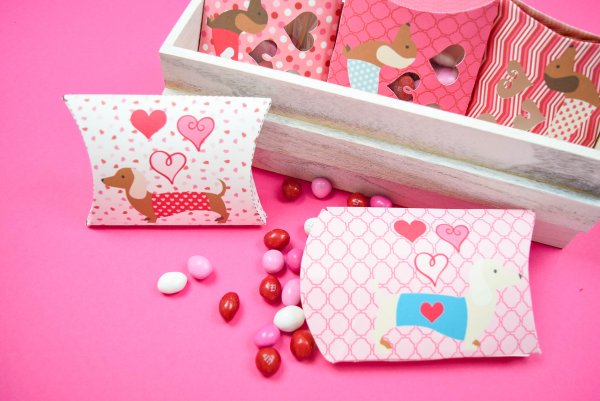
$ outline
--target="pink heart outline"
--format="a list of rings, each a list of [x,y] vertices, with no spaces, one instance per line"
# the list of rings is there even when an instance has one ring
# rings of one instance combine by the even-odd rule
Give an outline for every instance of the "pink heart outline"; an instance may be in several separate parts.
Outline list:
[[[466,239],[470,231],[465,225],[458,225],[453,227],[449,224],[441,224],[436,227],[436,234],[443,240],[450,244],[459,252],[462,244]]]
[[[182,153],[177,152],[170,154],[164,151],[157,150],[151,154],[149,160],[151,168],[164,177],[172,184],[174,184],[175,176],[185,167],[187,160],[186,156]]]
[[[414,264],[417,271],[418,271],[422,274],[432,282],[435,287],[440,276],[447,266],[449,261],[447,256],[443,254],[439,254],[433,255],[426,252],[422,252],[415,256]],[[427,257],[428,259],[424,258]]]
[[[214,120],[210,117],[204,117],[198,120],[193,115],[185,115],[180,117],[177,123],[177,128],[180,134],[194,145],[198,151],[200,151],[201,145],[214,130],[215,124]]]

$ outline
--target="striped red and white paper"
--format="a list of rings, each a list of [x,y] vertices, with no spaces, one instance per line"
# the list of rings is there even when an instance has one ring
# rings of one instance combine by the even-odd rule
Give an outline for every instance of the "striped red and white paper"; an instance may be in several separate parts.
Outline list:
[[[529,132],[560,138],[551,127],[553,120],[574,106],[565,98],[565,94],[549,89],[544,80],[544,72],[548,64],[562,55],[569,46],[574,45],[576,49],[575,72],[585,75],[595,84],[597,90],[600,83],[600,38],[563,24],[517,1],[501,0],[498,19],[491,33],[484,62],[480,70],[467,115],[478,118],[483,116],[505,126],[513,126],[513,120],[518,116],[529,116],[522,108],[524,101],[535,102],[545,120],[532,127]],[[590,116],[577,123],[564,139],[570,142],[593,148],[598,140],[600,128],[600,108],[584,104],[581,112]],[[510,61],[518,61],[531,85],[513,97],[503,98],[499,96],[496,89],[499,82],[507,78],[511,79],[507,67]]]

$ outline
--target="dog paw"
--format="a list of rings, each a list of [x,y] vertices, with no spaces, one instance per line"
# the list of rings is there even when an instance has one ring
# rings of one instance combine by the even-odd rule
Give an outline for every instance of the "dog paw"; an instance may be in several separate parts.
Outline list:
[[[386,339],[382,337],[381,337],[379,341],[375,343],[374,350],[375,354],[379,357],[384,358],[386,358],[392,353],[393,349],[393,345]]]

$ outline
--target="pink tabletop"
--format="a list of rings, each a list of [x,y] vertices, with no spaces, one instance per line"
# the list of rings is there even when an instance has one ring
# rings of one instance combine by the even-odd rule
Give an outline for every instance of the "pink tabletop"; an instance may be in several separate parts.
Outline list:
[[[4,187],[0,198],[0,400],[123,400],[290,399],[464,399],[597,399],[600,392],[599,324],[600,290],[600,225],[578,237],[563,251],[534,243],[531,254],[531,280],[535,317],[543,354],[522,358],[385,364],[381,363],[329,365],[320,355],[310,362],[298,363],[289,352],[289,336],[278,345],[283,361],[280,373],[268,380],[254,368],[255,347],[252,340],[255,330],[271,320],[276,309],[261,300],[257,288],[263,274],[259,259],[264,251],[262,236],[269,228],[288,228],[294,245],[301,246],[306,238],[301,224],[327,205],[344,205],[347,194],[340,192],[325,200],[316,200],[305,185],[306,196],[294,204],[285,204],[277,197],[282,177],[256,169],[257,186],[269,218],[267,227],[245,228],[88,229],[84,224],[91,198],[91,173],[83,142],[61,96],[65,93],[161,93],[163,86],[157,50],[188,0],[130,1],[66,0],[29,2],[5,0],[0,2],[1,106],[1,181]],[[183,293],[169,298],[155,291],[156,280],[164,271],[184,271],[187,258],[196,253],[212,259],[217,274],[206,282],[191,282]],[[529,4],[571,24],[597,33],[598,4],[584,0],[529,0]],[[225,325],[216,311],[220,296],[231,289],[239,293],[243,305],[233,323]],[[295,276],[287,271],[282,281]]]

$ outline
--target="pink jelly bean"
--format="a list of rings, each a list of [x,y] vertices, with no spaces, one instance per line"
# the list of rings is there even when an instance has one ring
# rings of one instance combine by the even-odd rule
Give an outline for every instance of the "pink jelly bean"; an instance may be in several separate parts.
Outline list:
[[[282,303],[287,306],[292,305],[298,305],[300,302],[300,279],[296,278],[290,280],[285,284],[281,295]]]
[[[388,198],[384,196],[379,195],[375,195],[370,198],[370,206],[373,207],[392,207],[392,201]]]
[[[273,274],[279,272],[284,266],[285,261],[282,253],[278,250],[274,249],[271,249],[264,253],[262,260],[262,265],[265,270],[269,273]]]
[[[272,346],[276,344],[280,337],[280,330],[273,324],[267,324],[256,332],[254,339],[255,344],[260,348],[268,347]]]
[[[188,260],[187,265],[190,275],[197,279],[201,280],[209,276],[213,271],[213,267],[210,261],[205,257],[197,255],[191,256]]]
[[[324,198],[329,195],[332,189],[332,185],[330,181],[325,178],[317,178],[312,181],[311,185],[311,189],[315,197],[320,199]]]
[[[293,272],[297,274],[300,272],[301,263],[303,254],[303,250],[296,248],[292,248],[285,256],[285,262],[288,268]]]

